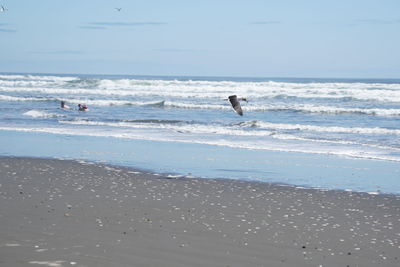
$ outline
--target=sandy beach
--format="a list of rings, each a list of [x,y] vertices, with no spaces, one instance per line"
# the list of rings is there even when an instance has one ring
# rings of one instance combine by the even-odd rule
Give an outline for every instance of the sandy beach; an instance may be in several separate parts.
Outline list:
[[[122,167],[104,165],[96,163],[64,160],[0,157],[0,266],[224,266],[363,266],[400,266],[400,196],[310,189],[264,183],[217,179],[175,178]]]

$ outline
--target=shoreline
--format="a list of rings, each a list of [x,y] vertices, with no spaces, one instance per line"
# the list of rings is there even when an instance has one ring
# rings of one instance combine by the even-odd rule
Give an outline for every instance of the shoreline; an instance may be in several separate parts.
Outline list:
[[[286,183],[282,182],[266,181],[247,179],[219,177],[205,177],[193,176],[190,172],[187,175],[183,174],[164,172],[157,172],[151,169],[143,168],[136,166],[128,166],[115,163],[111,163],[103,161],[98,161],[87,159],[61,158],[63,157],[25,156],[0,155],[0,161],[3,159],[24,159],[58,161],[71,161],[80,164],[106,166],[113,168],[120,169],[127,172],[138,172],[144,175],[149,175],[158,179],[178,180],[182,179],[209,180],[215,180],[220,181],[233,182],[265,185],[277,187],[289,187],[294,189],[303,190],[330,191],[340,193],[347,193],[364,194],[378,196],[400,198],[400,193],[395,193],[383,192],[379,190],[375,191],[360,191],[349,189],[314,187],[306,185]]]
[[[373,194],[333,190],[325,190],[238,180],[173,177],[131,168],[85,161],[14,157],[0,157],[0,265],[13,266],[231,266],[399,266],[400,234],[400,196],[386,194]]]
[[[6,132],[0,131],[0,144],[3,156],[74,159],[96,162],[105,162],[112,165],[142,168],[157,173],[172,173],[187,176],[190,172],[190,176],[206,178],[223,178],[302,186],[310,188],[318,188],[332,190],[351,190],[355,192],[381,192],[387,194],[400,194],[398,179],[400,173],[399,164],[395,162],[343,158],[334,156],[251,150],[239,149],[208,145],[168,142],[158,141],[132,140],[104,137],[93,137],[60,135],[37,133]],[[385,179],[376,179],[378,177]]]

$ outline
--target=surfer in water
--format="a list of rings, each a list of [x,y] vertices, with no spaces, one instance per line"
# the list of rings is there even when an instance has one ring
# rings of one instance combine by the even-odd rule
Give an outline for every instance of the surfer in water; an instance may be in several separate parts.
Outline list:
[[[88,111],[89,110],[86,104],[81,105],[83,104],[78,104],[78,110],[81,111]]]
[[[71,108],[67,105],[66,105],[64,101],[61,101],[61,109],[69,109]]]

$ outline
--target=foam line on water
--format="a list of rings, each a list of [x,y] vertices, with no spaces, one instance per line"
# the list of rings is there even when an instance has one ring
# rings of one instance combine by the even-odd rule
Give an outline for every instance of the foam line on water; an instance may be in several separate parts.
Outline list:
[[[130,139],[154,141],[177,142],[232,147],[246,149],[275,151],[318,154],[323,154],[349,157],[354,158],[359,158],[381,160],[396,161],[400,162],[400,157],[394,155],[388,154],[383,151],[371,151],[347,145],[339,146],[314,147],[306,144],[300,144],[269,141],[264,139],[262,143],[258,140],[252,141],[238,142],[233,140],[221,139],[216,140],[212,139],[193,139],[193,136],[183,136],[171,135],[158,131],[149,132],[144,129],[137,129],[137,131],[97,131],[93,129],[71,128],[55,128],[49,127],[45,128],[27,127],[0,127],[0,130],[7,131],[32,132],[36,132],[67,135],[103,137],[110,137],[126,139]]]

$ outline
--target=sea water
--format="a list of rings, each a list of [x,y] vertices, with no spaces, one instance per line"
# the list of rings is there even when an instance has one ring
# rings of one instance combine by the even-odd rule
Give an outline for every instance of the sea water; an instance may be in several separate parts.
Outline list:
[[[343,189],[400,194],[400,80],[308,79],[185,77],[95,76],[76,75],[0,74],[0,155],[15,156],[31,156],[85,159],[146,169],[158,172],[188,176],[252,180],[333,189]],[[248,99],[241,102],[244,115],[240,116],[234,112],[227,98],[234,94]],[[88,104],[89,112],[78,111],[77,104]],[[64,101],[71,109],[60,109],[60,101]]]

